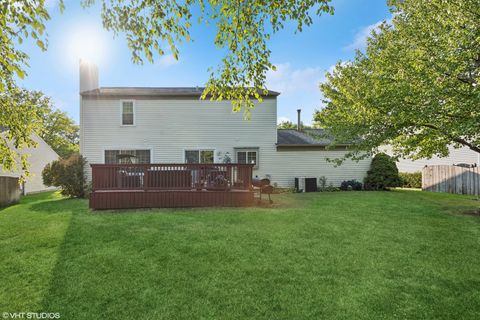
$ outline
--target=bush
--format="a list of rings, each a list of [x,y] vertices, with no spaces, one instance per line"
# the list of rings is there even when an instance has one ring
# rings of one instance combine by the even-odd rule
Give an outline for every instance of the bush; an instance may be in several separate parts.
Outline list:
[[[399,176],[398,169],[394,160],[389,156],[383,153],[378,153],[380,154],[376,154],[372,161],[371,166],[364,181],[364,185],[365,189],[370,190],[385,190],[392,187],[396,187],[401,186],[401,180]]]
[[[318,178],[318,188],[320,191],[324,190],[327,186],[327,178],[324,176],[322,176]]]
[[[422,173],[420,172],[406,173],[408,172],[401,172],[399,174],[401,181],[401,186],[405,188],[422,188]]]
[[[362,190],[363,185],[362,184],[362,183],[356,180],[347,180],[349,181],[344,181],[341,183],[340,190],[347,191],[355,190],[356,191]]]
[[[58,160],[46,165],[42,172],[43,183],[48,186],[60,187],[62,189],[61,193],[66,196],[80,198],[85,196],[87,186],[84,171],[86,160],[80,154],[76,153],[68,157],[70,158]]]

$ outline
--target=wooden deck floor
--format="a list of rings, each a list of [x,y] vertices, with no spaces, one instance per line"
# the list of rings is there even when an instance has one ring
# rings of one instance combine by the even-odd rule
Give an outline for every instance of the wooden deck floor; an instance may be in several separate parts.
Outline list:
[[[201,190],[203,191],[191,190],[101,190],[95,191],[90,194],[89,204],[90,208],[98,210],[105,209],[164,208],[187,207],[241,207],[254,205],[254,192],[247,190],[237,190],[215,191]]]

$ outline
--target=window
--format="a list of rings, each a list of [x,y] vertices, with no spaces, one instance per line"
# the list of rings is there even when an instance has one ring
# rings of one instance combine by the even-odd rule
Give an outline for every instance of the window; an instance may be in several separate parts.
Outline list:
[[[244,164],[254,164],[254,168],[258,168],[258,148],[254,148],[252,149],[236,149],[236,159],[237,163]]]
[[[122,101],[121,105],[122,109],[122,125],[134,125],[134,102],[132,101]]]
[[[214,150],[185,150],[185,162],[188,163],[213,163],[214,161]]]
[[[105,150],[105,164],[150,164],[150,150]]]

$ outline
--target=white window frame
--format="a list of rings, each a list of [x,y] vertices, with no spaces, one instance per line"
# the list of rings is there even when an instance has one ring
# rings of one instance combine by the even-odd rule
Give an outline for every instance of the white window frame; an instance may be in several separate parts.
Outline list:
[[[234,148],[235,160],[236,163],[240,163],[238,161],[238,152],[246,152],[246,158],[248,161],[248,152],[255,152],[256,154],[256,163],[253,168],[258,170],[259,166],[260,158],[259,160],[260,148],[258,147],[244,147],[246,148],[240,147],[236,148]]]
[[[112,146],[114,147],[106,147],[102,149],[102,163],[105,164],[105,151],[109,151],[116,150],[120,151],[131,150],[149,150],[150,152],[150,164],[153,164],[154,154],[153,148],[151,147],[142,147],[136,146],[126,147],[124,146],[118,147]]]
[[[127,127],[132,127],[136,125],[136,100],[128,99],[123,99],[125,100],[120,100],[120,126]],[[123,124],[123,103],[125,102],[131,102],[133,107],[133,124]]]
[[[186,163],[186,157],[185,155],[186,151],[198,151],[199,153],[202,151],[213,151],[213,163],[217,163],[216,160],[215,156],[217,151],[215,148],[184,148],[182,152],[184,153],[182,155],[183,163]],[[200,158],[200,153],[199,155],[199,160]]]

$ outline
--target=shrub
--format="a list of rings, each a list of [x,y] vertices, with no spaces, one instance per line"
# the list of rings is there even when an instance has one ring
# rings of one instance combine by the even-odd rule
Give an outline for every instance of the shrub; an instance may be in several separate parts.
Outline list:
[[[330,184],[321,190],[321,191],[326,192],[334,192],[339,191],[341,190],[337,187],[333,186],[333,185],[331,182]]]
[[[353,190],[357,191],[362,190],[363,185],[362,184],[362,183],[356,180],[347,180],[349,181],[344,181],[341,183],[340,190],[347,191]]]
[[[398,169],[394,160],[389,156],[383,153],[378,153],[380,154],[376,154],[372,161],[370,169],[367,173],[364,183],[365,189],[370,190],[385,190],[392,187],[396,187],[401,186],[401,180],[398,173]]]
[[[418,171],[418,172],[409,173],[405,172],[403,172],[399,173],[399,174],[401,181],[401,186],[407,188],[421,188],[422,186],[422,173]]]
[[[68,157],[70,158],[58,160],[46,165],[42,172],[43,183],[48,186],[60,187],[62,189],[61,193],[66,196],[73,197],[85,197],[87,185],[84,171],[84,167],[87,161],[80,154],[76,153]]]
[[[320,178],[319,176],[318,183],[318,187],[319,191],[323,191],[327,186],[327,178],[325,176],[321,176]]]

